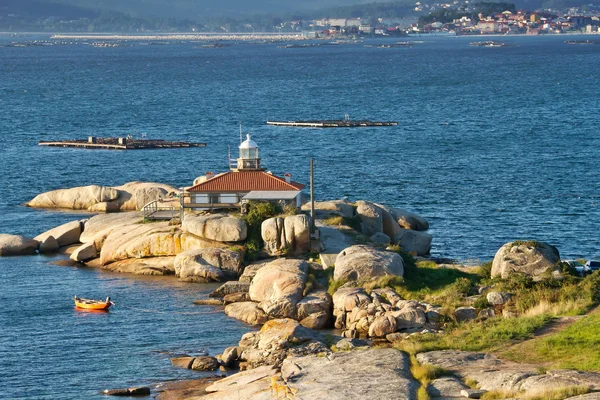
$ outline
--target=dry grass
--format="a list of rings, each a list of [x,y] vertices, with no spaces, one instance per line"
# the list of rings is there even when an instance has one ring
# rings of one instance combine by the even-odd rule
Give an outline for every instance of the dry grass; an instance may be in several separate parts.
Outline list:
[[[590,305],[588,300],[580,299],[573,299],[555,303],[544,300],[526,311],[523,316],[532,317],[542,315],[560,316],[563,315],[575,315],[580,314],[582,309],[586,309]]]
[[[518,393],[513,391],[505,391],[496,390],[492,391],[489,391],[485,393],[481,396],[481,400],[497,400],[501,399],[514,398],[518,396]]]
[[[439,367],[427,364],[420,364],[417,360],[413,353],[410,357],[410,369],[412,376],[421,384],[417,392],[417,400],[429,400],[430,398],[427,389],[428,386],[431,381],[447,373],[444,369]]]
[[[558,332],[542,336],[517,344],[502,352],[501,355],[506,358],[517,361],[526,359],[530,362],[544,364],[548,367],[566,369],[574,369],[588,371],[600,371],[600,312],[596,311],[580,319],[565,329]]]
[[[532,394],[528,394],[523,392],[505,391],[498,390],[486,392],[481,398],[483,400],[493,400],[511,398],[517,398],[525,400],[562,400],[571,397],[586,394],[590,392],[589,388],[585,386],[571,386],[567,387],[546,390]]]
[[[566,387],[552,390],[550,389],[534,395],[525,396],[524,399],[529,400],[561,400],[580,395],[586,394],[590,392],[589,387],[583,386],[569,386],[571,387]]]

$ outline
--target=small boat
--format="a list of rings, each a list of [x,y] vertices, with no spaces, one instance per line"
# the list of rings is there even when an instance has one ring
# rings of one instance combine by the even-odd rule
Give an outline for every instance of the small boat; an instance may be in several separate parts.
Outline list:
[[[106,300],[95,300],[80,298],[74,295],[74,300],[76,308],[80,309],[93,310],[108,310],[114,303],[110,299],[110,297],[107,297]]]

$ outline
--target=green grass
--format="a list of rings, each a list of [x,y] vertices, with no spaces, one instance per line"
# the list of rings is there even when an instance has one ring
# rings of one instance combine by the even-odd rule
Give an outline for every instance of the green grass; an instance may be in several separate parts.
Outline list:
[[[557,333],[535,339],[518,345],[504,353],[506,357],[517,360],[525,356],[530,362],[539,363],[549,363],[553,368],[572,369],[591,371],[600,371],[600,312],[594,312],[569,326],[565,329]]]
[[[325,225],[337,227],[348,227],[357,232],[361,232],[361,221],[360,216],[350,217],[346,217],[335,215],[333,215],[323,220],[323,222]]]
[[[250,204],[250,208],[248,213],[242,216],[242,218],[248,226],[247,238],[245,244],[245,255],[246,261],[253,261],[257,259],[263,247],[263,244],[261,234],[261,226],[262,222],[281,213],[282,211],[280,207],[271,203],[265,202],[258,202],[252,201]]]
[[[410,354],[410,371],[412,375],[420,384],[420,386],[417,392],[417,400],[429,400],[430,397],[427,391],[427,387],[431,381],[447,373],[443,368],[427,364],[420,364],[417,360],[414,354]]]
[[[540,242],[533,240],[526,240],[528,241],[522,240],[517,240],[513,242],[512,242],[510,247],[523,246],[527,246],[536,248],[542,246]]]
[[[493,290],[513,293],[514,295],[507,305],[511,310],[523,315],[542,304],[557,305],[562,305],[566,307],[556,307],[557,312],[552,312],[553,315],[576,315],[585,313],[592,305],[600,300],[600,271],[588,276],[583,279],[567,275],[562,279],[548,278],[535,282],[530,276],[515,274],[508,279],[494,278],[482,282],[487,285],[494,286]]]
[[[426,351],[453,349],[468,351],[493,351],[504,347],[515,342],[531,338],[536,330],[542,327],[553,319],[545,314],[539,316],[510,319],[503,319],[499,318],[482,321],[472,321],[462,324],[449,325],[444,334],[438,335],[430,334],[413,337],[398,344],[399,349],[414,354]]]

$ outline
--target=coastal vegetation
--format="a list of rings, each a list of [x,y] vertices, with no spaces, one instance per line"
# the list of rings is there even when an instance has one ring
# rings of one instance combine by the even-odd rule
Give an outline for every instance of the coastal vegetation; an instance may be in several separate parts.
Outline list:
[[[245,244],[246,252],[246,260],[251,261],[257,259],[259,252],[263,249],[263,244],[261,236],[261,225],[266,219],[274,217],[282,212],[281,208],[271,203],[265,202],[251,202],[249,205],[249,210],[247,214],[242,215],[242,220],[248,225],[248,232]]]
[[[600,313],[596,310],[589,315],[576,321],[562,331],[539,337],[515,345],[501,352],[503,357],[517,361],[525,355],[530,362],[538,363],[552,368],[573,369],[588,371],[600,371],[600,339],[599,335],[600,323]]]

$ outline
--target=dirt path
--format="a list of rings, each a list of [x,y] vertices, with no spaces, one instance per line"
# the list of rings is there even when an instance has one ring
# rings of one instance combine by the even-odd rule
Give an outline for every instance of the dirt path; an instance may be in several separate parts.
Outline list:
[[[519,354],[521,349],[527,348],[531,344],[545,337],[556,334],[566,329],[574,323],[590,315],[600,312],[600,305],[597,305],[589,310],[586,314],[574,316],[566,316],[558,317],[536,331],[534,333],[532,338],[512,344],[498,351],[492,352],[494,355],[502,359],[511,359],[515,362],[514,355]],[[546,363],[535,363],[544,367],[551,367],[552,365],[551,361]]]

